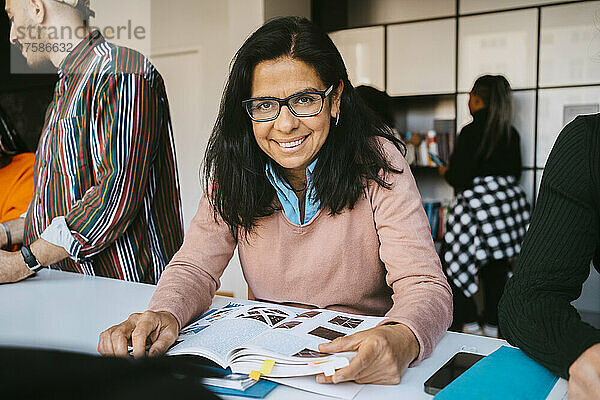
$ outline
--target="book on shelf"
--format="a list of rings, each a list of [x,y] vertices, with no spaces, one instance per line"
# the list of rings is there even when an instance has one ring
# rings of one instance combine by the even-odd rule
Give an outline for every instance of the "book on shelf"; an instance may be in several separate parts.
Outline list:
[[[437,134],[437,139],[439,152],[438,155],[441,160],[448,164],[450,156],[454,149],[454,145],[456,137],[455,119],[434,119],[434,130]]]
[[[432,236],[434,240],[442,240],[445,234],[445,229],[447,216],[448,206],[442,202],[438,201],[423,201],[423,207],[425,211],[430,225],[431,231]]]
[[[442,205],[439,209],[438,226],[437,235],[437,239],[439,240],[443,239],[444,235],[445,235],[446,221],[448,209],[448,206]]]
[[[331,375],[338,369],[348,365],[355,352],[330,354],[317,351],[319,344],[326,343],[336,338],[348,335],[377,326],[385,317],[362,316],[322,309],[312,309],[308,310],[267,303],[244,301],[230,301],[223,307],[211,309],[182,329],[176,343],[168,350],[167,355],[195,355],[207,358],[223,368],[229,368],[233,373],[249,375],[252,379],[265,378],[286,384],[285,378],[309,376],[320,374]],[[335,396],[336,385],[318,385],[312,376],[309,387],[301,387],[307,383],[300,379],[300,388],[311,391]],[[357,391],[360,385],[341,387],[345,393]],[[289,385],[294,386],[292,380]]]
[[[431,223],[432,235],[433,238],[437,238],[439,221],[438,222],[440,205],[436,205],[436,208],[433,210],[432,215]]]
[[[440,133],[430,129],[426,134],[417,132],[406,132],[403,138],[406,143],[406,161],[413,166],[435,168],[438,164],[430,154],[440,159],[444,164],[448,164],[451,152],[451,142],[454,142],[453,136],[449,133],[445,132]]]
[[[430,153],[441,160],[445,164],[447,165],[453,149],[454,140],[455,136],[453,130],[453,120],[436,120],[435,124],[438,129],[445,129],[444,131],[430,130],[426,133],[412,132],[406,132],[403,138],[407,145],[406,161],[412,166],[427,167],[433,168],[438,165],[430,155]],[[452,124],[452,128],[448,127]]]

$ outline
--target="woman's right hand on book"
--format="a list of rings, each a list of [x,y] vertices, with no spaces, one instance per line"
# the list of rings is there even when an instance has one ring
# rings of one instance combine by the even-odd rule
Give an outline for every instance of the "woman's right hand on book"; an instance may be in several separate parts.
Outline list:
[[[129,356],[128,346],[131,344],[133,348],[133,356],[136,358],[144,357],[146,353],[146,344],[150,345],[148,356],[157,356],[165,353],[178,337],[179,331],[179,324],[173,314],[164,311],[160,312],[148,311],[142,313],[137,313],[131,314],[127,320],[106,330],[100,334],[98,345],[98,351],[101,355],[125,357]]]

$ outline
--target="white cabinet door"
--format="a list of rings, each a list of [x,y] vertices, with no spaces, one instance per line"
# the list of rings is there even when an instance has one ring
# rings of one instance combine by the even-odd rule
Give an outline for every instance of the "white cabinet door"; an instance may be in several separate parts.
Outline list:
[[[472,13],[511,9],[525,7],[530,7],[547,4],[563,2],[565,0],[460,0],[460,14]]]
[[[343,57],[346,67],[348,71],[350,80],[353,86],[365,85],[374,87],[385,92],[384,71],[384,27],[380,26],[345,30],[330,33],[331,38]]]
[[[542,9],[540,49],[540,86],[561,86],[600,83],[600,34],[598,30],[598,17],[600,13],[600,1],[550,7]]]
[[[455,36],[456,22],[455,18],[439,20],[388,26],[387,51],[387,90],[389,95],[395,96],[453,93],[455,89],[455,63],[456,49]]]
[[[532,170],[523,170],[519,184],[524,191],[527,199],[531,207],[532,203],[533,205],[534,195],[537,197],[537,192],[534,192],[534,176],[535,172]]]
[[[535,88],[536,84],[537,64],[537,9],[498,13],[460,18],[459,35],[459,69],[458,92],[469,92],[476,78],[484,74],[502,74],[507,78],[513,88]]]
[[[550,152],[562,128],[574,119],[575,115],[596,113],[600,111],[600,87],[578,87],[576,88],[554,89],[540,89],[539,94],[538,121],[537,164],[538,167],[544,167]]]
[[[518,91],[513,93],[513,125],[520,135],[521,143],[522,166],[526,167],[534,167],[535,139],[535,108],[536,102],[535,91],[531,91]]]

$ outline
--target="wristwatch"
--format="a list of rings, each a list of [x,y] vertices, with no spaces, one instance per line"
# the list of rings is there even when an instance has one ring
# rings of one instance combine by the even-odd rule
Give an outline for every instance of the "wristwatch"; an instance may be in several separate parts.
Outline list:
[[[31,251],[31,250],[28,246],[24,245],[21,248],[21,253],[23,257],[25,262],[29,268],[32,272],[37,273],[40,269],[44,268],[43,267],[36,258]]]

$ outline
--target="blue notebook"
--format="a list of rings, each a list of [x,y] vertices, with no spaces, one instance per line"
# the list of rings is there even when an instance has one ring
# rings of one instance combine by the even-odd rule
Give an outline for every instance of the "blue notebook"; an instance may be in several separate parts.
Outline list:
[[[559,379],[545,368],[527,356],[521,350],[505,346],[502,347],[478,362],[446,387],[435,396],[436,400],[472,399],[493,400],[517,399],[530,400],[545,400],[557,381]]]
[[[240,390],[214,385],[204,383],[204,386],[209,390],[216,394],[223,395],[229,395],[243,397],[262,399],[275,388],[279,384],[263,379],[261,379],[250,387],[245,390]],[[206,377],[217,377],[217,378],[230,375],[232,372],[230,368],[225,369],[218,367],[206,365],[201,365],[201,369],[208,373]]]
[[[216,394],[223,395],[228,395],[244,397],[262,399],[275,388],[278,384],[274,382],[268,381],[261,378],[258,382],[246,390],[244,391],[213,386],[209,385],[205,385],[206,388]]]

